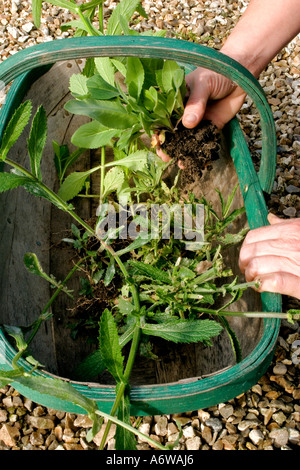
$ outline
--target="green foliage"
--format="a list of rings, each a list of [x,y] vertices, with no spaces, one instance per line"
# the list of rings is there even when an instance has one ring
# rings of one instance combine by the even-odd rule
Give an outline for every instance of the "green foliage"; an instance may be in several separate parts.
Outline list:
[[[142,434],[130,425],[130,376],[138,350],[142,345],[146,354],[151,354],[151,341],[156,337],[175,343],[191,343],[202,342],[207,345],[225,329],[230,338],[237,362],[242,358],[238,339],[225,317],[228,307],[239,299],[251,283],[239,284],[229,267],[225,266],[223,254],[227,247],[241,242],[247,232],[228,233],[227,229],[235,219],[244,213],[244,208],[232,210],[236,187],[226,201],[219,191],[220,211],[204,198],[197,200],[193,194],[182,197],[177,187],[178,175],[171,186],[167,186],[163,177],[168,165],[162,162],[141,139],[142,135],[164,134],[165,129],[174,131],[184,109],[184,100],[186,93],[184,68],[173,61],[159,59],[99,57],[87,59],[82,73],[73,75],[70,80],[70,90],[74,98],[64,106],[71,113],[88,117],[92,120],[76,130],[70,141],[79,148],[70,153],[68,146],[53,141],[54,161],[60,185],[57,195],[43,183],[41,165],[47,137],[47,122],[45,110],[41,105],[33,118],[27,142],[29,171],[7,156],[28,123],[31,115],[31,103],[27,101],[16,110],[4,133],[0,149],[0,159],[12,167],[12,172],[0,173],[0,193],[21,186],[35,196],[42,197],[73,217],[72,236],[63,240],[72,244],[80,259],[63,281],[59,281],[44,271],[35,253],[24,253],[24,263],[28,272],[46,280],[55,291],[35,322],[30,325],[19,327],[6,326],[6,333],[13,338],[18,351],[12,363],[13,371],[0,371],[0,387],[13,383],[19,383],[31,393],[50,395],[62,402],[72,402],[88,413],[94,423],[88,435],[88,441],[100,430],[105,416],[109,420],[100,447],[104,447],[111,422],[117,423],[116,449],[136,449],[134,434]],[[83,380],[88,380],[106,369],[116,381],[116,398],[109,417],[99,410],[96,403],[80,393],[66,381],[43,377],[34,373],[40,365],[30,354],[29,346],[41,324],[49,318],[52,303],[60,292],[71,295],[67,285],[69,278],[84,265],[89,278],[81,278],[80,294],[92,297],[94,287],[101,283],[107,288],[117,277],[121,282],[117,302],[111,301],[95,321],[99,324],[98,349],[80,365],[77,371]],[[61,29],[76,28],[75,36],[103,35],[103,0],[93,0],[79,5],[73,0],[51,0],[52,5],[67,9],[79,18],[64,25]],[[174,228],[178,226],[173,207],[190,204],[192,219],[197,204],[204,205],[204,240],[198,245],[174,237]],[[106,216],[108,202],[120,210],[124,201],[129,205],[133,224],[141,230],[126,246],[116,248],[114,242],[123,227],[110,228],[102,239],[98,233]],[[100,172],[99,211],[95,228],[89,225],[79,217],[70,203],[78,196],[95,196],[88,193],[89,179],[94,172]],[[120,0],[108,20],[106,34],[139,34],[130,28],[130,22],[135,11],[146,18],[140,0]],[[171,228],[171,236],[167,244],[164,238],[165,222],[160,219],[154,230],[155,238],[147,229],[149,220],[133,212],[133,203],[142,201],[148,209],[154,204],[171,208],[167,221]],[[101,161],[99,165],[86,171],[68,172],[86,149],[101,149]],[[32,12],[35,25],[39,26],[43,0],[32,0]],[[22,356],[33,368],[28,372],[17,364]],[[106,162],[105,147],[113,149],[113,161]],[[92,24],[97,10],[99,19],[99,30]],[[290,321],[300,312],[290,311],[287,316]],[[131,345],[125,361],[124,346]],[[147,437],[142,436],[153,445],[164,448]],[[91,238],[98,244],[91,249]]]

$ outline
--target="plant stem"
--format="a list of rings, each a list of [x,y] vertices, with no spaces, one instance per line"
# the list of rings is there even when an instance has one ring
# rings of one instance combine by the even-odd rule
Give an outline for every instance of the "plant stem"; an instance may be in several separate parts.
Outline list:
[[[104,33],[104,22],[103,5],[103,1],[100,5],[99,3],[99,30],[103,35]]]
[[[79,16],[86,29],[91,36],[98,36],[102,35],[101,33],[96,30],[90,22],[81,11],[80,7],[78,7],[77,9],[76,7],[76,12]]]
[[[117,410],[124,395],[134,363],[135,358],[138,348],[140,338],[141,334],[140,324],[137,322],[133,335],[133,337],[129,354],[126,366],[124,373],[124,381],[120,384],[116,398],[111,411],[111,415],[114,416]],[[104,448],[105,444],[111,425],[113,421],[109,419],[108,423],[107,423],[99,449],[101,450]]]
[[[215,310],[207,308],[197,307],[193,307],[193,310],[196,310],[203,313],[207,313],[222,316],[234,316],[250,318],[270,318],[285,319],[289,318],[287,313],[277,312],[243,312],[235,311],[219,310]],[[297,314],[292,316],[296,320],[300,319],[300,315]]]

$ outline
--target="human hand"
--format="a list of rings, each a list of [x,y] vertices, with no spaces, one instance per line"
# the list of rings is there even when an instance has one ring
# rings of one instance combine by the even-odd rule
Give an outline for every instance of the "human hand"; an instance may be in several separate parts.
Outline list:
[[[182,119],[183,125],[188,128],[193,128],[197,126],[203,118],[212,122],[220,129],[235,116],[243,104],[246,94],[241,88],[236,86],[233,82],[222,75],[207,69],[199,67],[186,76],[186,82],[189,92],[188,98]],[[157,154],[163,161],[168,162],[171,158],[164,153],[162,149],[158,147]],[[183,167],[179,161],[178,166],[183,169]]]
[[[269,292],[287,295],[300,299],[300,218],[284,220],[279,218],[272,214],[269,214],[268,219],[270,225],[252,230],[248,233],[245,239],[240,252],[239,266],[241,271],[245,276],[247,283],[257,279],[260,281],[259,292]]]

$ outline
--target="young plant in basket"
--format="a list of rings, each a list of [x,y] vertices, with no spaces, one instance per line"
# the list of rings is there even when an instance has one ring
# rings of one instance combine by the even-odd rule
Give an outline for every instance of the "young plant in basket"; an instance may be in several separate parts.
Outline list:
[[[158,336],[166,340],[184,343],[202,341],[207,343],[223,329],[219,321],[199,318],[198,313],[210,313],[222,320],[227,315],[226,302],[221,309],[213,310],[214,296],[229,293],[234,300],[236,291],[239,296],[248,285],[237,285],[235,280],[220,287],[214,286],[214,279],[230,274],[222,269],[221,244],[223,230],[234,216],[230,211],[231,198],[225,203],[222,198],[222,212],[221,217],[206,203],[207,216],[217,218],[217,230],[214,234],[209,231],[206,243],[193,257],[175,257],[180,251],[180,240],[173,240],[173,258],[168,256],[161,239],[153,245],[152,239],[143,244],[137,237],[126,249],[114,251],[112,233],[108,233],[105,240],[99,238],[96,228],[91,227],[76,214],[74,206],[64,200],[44,184],[40,165],[47,134],[47,125],[44,109],[40,107],[33,119],[28,141],[30,171],[7,156],[9,151],[27,124],[31,113],[31,102],[25,102],[17,110],[11,120],[3,137],[0,150],[1,161],[12,168],[11,172],[0,172],[0,188],[1,192],[21,186],[36,196],[45,198],[60,209],[70,214],[76,223],[91,236],[99,240],[101,250],[110,260],[109,273],[118,271],[123,281],[117,308],[108,308],[100,312],[99,346],[97,353],[98,368],[106,368],[116,380],[116,399],[108,420],[119,424],[116,439],[117,448],[134,448],[135,442],[131,435],[140,433],[130,425],[130,376],[142,336]],[[31,358],[28,347],[39,325],[49,317],[49,309],[56,296],[64,291],[67,296],[71,294],[67,287],[67,281],[73,273],[85,260],[81,259],[63,281],[57,281],[44,272],[34,254],[28,253],[23,257],[28,270],[50,282],[56,290],[35,324],[11,328],[6,331],[15,339],[18,352],[13,362],[13,371],[1,371],[0,380],[1,386],[14,381],[38,392],[51,394],[62,400],[71,400],[87,411],[94,421],[94,426],[89,435],[89,439],[98,431],[105,415],[94,402],[81,395],[68,383],[56,379],[44,378],[34,373],[40,364]],[[153,185],[159,201],[178,201],[177,188],[173,186],[168,190],[154,170],[163,170],[152,153],[152,161],[145,160],[144,170],[140,172],[140,182],[145,181],[146,175]],[[25,370],[17,362],[23,355],[32,368]],[[129,355],[125,364],[122,351],[125,344],[130,344]],[[204,262],[205,268],[198,274],[194,263]],[[136,175],[136,191],[144,191]],[[124,255],[130,253],[134,256],[130,261],[122,260]],[[109,424],[100,447],[104,447]],[[202,307],[202,299],[210,308]],[[234,334],[229,331],[234,343]],[[94,256],[86,252],[86,257]]]

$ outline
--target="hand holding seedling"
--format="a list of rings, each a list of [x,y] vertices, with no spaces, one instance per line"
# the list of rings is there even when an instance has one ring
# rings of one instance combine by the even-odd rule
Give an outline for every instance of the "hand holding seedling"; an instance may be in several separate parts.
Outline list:
[[[259,292],[263,291],[274,292],[292,296],[300,300],[300,219],[295,219],[283,220],[270,213],[268,219],[271,225],[253,230],[248,233],[244,241],[240,254],[240,269],[245,275],[247,281],[260,280]]]

